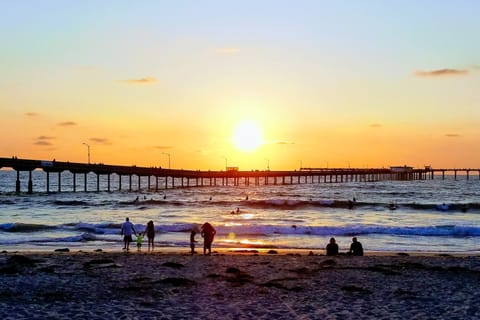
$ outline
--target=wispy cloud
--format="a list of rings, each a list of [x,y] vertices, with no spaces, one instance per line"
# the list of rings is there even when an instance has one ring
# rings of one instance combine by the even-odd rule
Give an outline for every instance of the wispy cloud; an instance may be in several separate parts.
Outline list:
[[[35,140],[34,145],[41,146],[49,146],[54,145],[51,142],[42,140],[38,140],[40,141],[36,141]]]
[[[373,128],[381,128],[382,126],[382,125],[378,123],[377,123],[370,124],[370,127]]]
[[[459,76],[466,75],[468,74],[468,70],[462,69],[452,69],[446,68],[444,69],[431,70],[427,71],[419,70],[415,72],[415,75],[421,77],[436,77],[455,76]]]
[[[135,79],[119,80],[122,82],[130,84],[144,85],[151,84],[158,82],[158,80],[154,77],[145,77],[143,78]]]
[[[24,114],[25,116],[30,117],[35,117],[39,115],[38,113],[32,112],[28,112]]]
[[[292,145],[296,143],[289,141],[288,141],[275,141],[274,144],[281,145]]]
[[[35,137],[34,145],[41,146],[49,146],[53,145],[53,143],[49,141],[56,139],[54,138],[56,137],[46,136],[40,136],[36,138]]]
[[[108,145],[112,143],[106,138],[102,138],[95,137],[91,138],[88,140],[94,143]]]
[[[55,139],[55,137],[49,136],[40,136],[35,139],[40,140],[51,140]]]
[[[461,135],[459,134],[452,133],[448,133],[444,135],[447,137],[454,138],[461,137]]]
[[[218,48],[215,48],[214,50],[216,54],[221,55],[228,56],[235,55],[240,52],[240,49],[235,47],[222,47]]]
[[[72,126],[76,126],[77,124],[76,122],[70,121],[65,121],[67,122],[62,122],[58,123],[59,126],[63,126],[65,127]]]
[[[166,150],[171,149],[174,147],[170,146],[154,146],[155,149],[160,150]]]

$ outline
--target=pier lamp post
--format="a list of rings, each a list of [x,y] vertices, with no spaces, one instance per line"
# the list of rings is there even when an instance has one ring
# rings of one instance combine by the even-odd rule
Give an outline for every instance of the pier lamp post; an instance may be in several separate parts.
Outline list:
[[[170,153],[163,152],[161,153],[168,156],[168,169],[170,169],[171,168],[170,163],[170,155],[171,157]]]
[[[227,171],[228,165],[228,159],[226,157],[222,157],[225,159],[225,171]]]
[[[269,159],[265,158],[265,159],[267,162],[267,171],[270,171],[270,167],[269,162],[270,164]]]
[[[300,169],[299,167],[300,171],[303,167],[302,160],[297,160],[299,161]]]
[[[83,143],[83,145],[87,146],[88,161],[89,166],[90,164],[90,145],[86,143]]]

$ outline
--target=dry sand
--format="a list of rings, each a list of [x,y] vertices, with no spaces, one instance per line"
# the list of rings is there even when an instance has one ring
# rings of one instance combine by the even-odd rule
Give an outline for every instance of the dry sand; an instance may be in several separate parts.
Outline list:
[[[0,258],[0,319],[307,319],[480,319],[480,257],[476,256],[404,255],[374,255],[362,257],[329,257],[318,255],[293,254],[241,253],[223,252],[209,256],[166,253],[159,250],[155,253],[137,252],[1,253]]]

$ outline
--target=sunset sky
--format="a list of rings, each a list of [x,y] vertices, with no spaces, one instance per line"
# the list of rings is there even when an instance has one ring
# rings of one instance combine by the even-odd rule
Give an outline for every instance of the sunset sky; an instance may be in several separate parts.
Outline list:
[[[0,1],[0,156],[78,162],[87,162],[87,144],[90,148],[93,163],[167,167],[169,156],[172,168],[224,170],[226,164],[245,170],[255,169],[288,170],[304,167],[386,167],[392,165],[447,167],[480,167],[480,21],[480,1],[181,1],[19,1]]]

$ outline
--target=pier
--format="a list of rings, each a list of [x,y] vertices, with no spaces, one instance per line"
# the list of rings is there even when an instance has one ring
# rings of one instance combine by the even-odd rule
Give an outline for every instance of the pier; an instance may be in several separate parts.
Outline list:
[[[480,169],[434,169],[430,167],[416,168],[404,166],[385,168],[300,168],[299,170],[285,171],[260,170],[240,171],[236,168],[227,168],[223,171],[209,171],[174,169],[168,169],[156,167],[146,167],[81,163],[24,159],[13,158],[0,158],[0,168],[10,168],[16,171],[15,188],[16,193],[25,192],[22,188],[20,172],[28,172],[27,193],[40,192],[62,192],[62,173],[69,171],[72,175],[71,189],[73,192],[80,191],[107,191],[124,190],[133,191],[132,179],[137,179],[136,186],[140,191],[142,179],[147,181],[146,189],[158,191],[171,188],[182,187],[258,185],[275,185],[319,183],[370,182],[390,180],[400,180],[404,181],[434,179],[435,173],[440,173],[443,180],[446,174],[453,174],[456,180],[460,174],[470,180],[471,172],[477,172],[480,181]],[[34,190],[32,174],[36,170],[43,171],[45,175],[45,190]],[[96,177],[96,188],[92,190],[87,190],[88,180],[87,175],[93,173]],[[57,190],[50,190],[52,176],[58,179]],[[100,190],[100,179],[106,182],[106,190]],[[127,186],[122,185],[127,178]],[[117,185],[113,185],[114,179]]]

